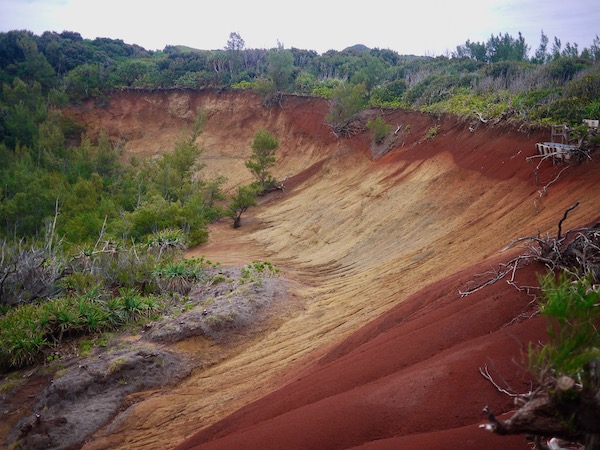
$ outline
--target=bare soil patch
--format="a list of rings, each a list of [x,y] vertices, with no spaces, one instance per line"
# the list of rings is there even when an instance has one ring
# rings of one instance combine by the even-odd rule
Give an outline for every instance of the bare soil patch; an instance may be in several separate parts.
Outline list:
[[[139,326],[137,334],[119,333],[106,345],[96,347],[91,356],[83,357],[67,353],[66,349],[57,349],[60,359],[39,367],[14,373],[12,387],[9,380],[5,380],[0,405],[6,420],[2,429],[6,444],[29,449],[62,449],[81,448],[93,433],[112,422],[119,422],[132,406],[162,392],[167,391],[191,373],[215,364],[244,346],[244,342],[287,317],[298,306],[289,302],[288,288],[289,282],[280,278],[242,277],[239,267],[219,267],[219,278],[213,278],[210,284],[195,285],[187,296],[174,295],[160,320]]]

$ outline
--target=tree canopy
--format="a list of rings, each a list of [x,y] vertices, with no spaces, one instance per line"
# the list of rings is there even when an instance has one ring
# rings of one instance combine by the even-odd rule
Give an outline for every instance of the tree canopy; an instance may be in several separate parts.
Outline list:
[[[261,193],[269,189],[275,181],[270,172],[270,170],[276,163],[275,152],[279,145],[278,139],[265,130],[258,130],[255,134],[251,145],[252,149],[252,153],[250,157],[244,164],[257,179],[259,190]]]

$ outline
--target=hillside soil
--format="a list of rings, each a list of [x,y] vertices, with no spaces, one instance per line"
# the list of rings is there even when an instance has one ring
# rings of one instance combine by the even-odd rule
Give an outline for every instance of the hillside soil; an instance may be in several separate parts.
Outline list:
[[[204,255],[231,268],[266,258],[279,268],[286,285],[270,315],[256,319],[258,332],[238,334],[229,347],[192,337],[179,343],[163,342],[164,350],[184,355],[192,362],[213,354],[212,362],[194,366],[187,377],[121,406],[116,415],[87,439],[84,449],[212,448],[285,449],[409,448],[414,449],[528,449],[525,437],[498,437],[480,429],[482,407],[509,414],[515,403],[481,376],[478,370],[486,366],[498,384],[512,392],[527,392],[531,387],[525,357],[529,344],[544,340],[545,325],[535,312],[536,274],[545,268],[532,264],[516,273],[517,285],[531,288],[519,290],[503,280],[462,299],[458,294],[476,275],[492,271],[520,250],[498,253],[516,237],[556,232],[556,225],[567,208],[579,201],[563,226],[570,229],[597,221],[600,202],[600,168],[595,159],[567,169],[555,180],[562,167],[544,163],[536,176],[527,158],[535,153],[535,143],[547,140],[547,130],[529,129],[506,123],[476,125],[453,118],[403,111],[370,111],[362,120],[381,114],[399,132],[387,153],[371,148],[367,131],[337,140],[324,121],[328,106],[324,100],[287,96],[280,107],[266,108],[251,93],[163,93],[124,92],[99,109],[90,103],[68,112],[86,124],[93,135],[105,129],[113,139],[126,139],[125,157],[151,157],[170,150],[200,107],[208,113],[207,129],[198,139],[206,165],[203,176],[226,175],[228,189],[252,180],[243,163],[251,153],[250,144],[256,129],[267,129],[281,140],[274,175],[285,183],[285,189],[268,195],[242,219],[242,228],[235,230],[228,221],[211,224],[209,242],[190,251],[190,255]],[[438,127],[436,137],[429,139],[431,127]]]

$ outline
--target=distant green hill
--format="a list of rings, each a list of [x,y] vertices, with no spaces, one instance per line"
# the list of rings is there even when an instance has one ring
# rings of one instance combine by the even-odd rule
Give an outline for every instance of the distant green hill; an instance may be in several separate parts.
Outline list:
[[[201,52],[201,50],[199,49],[194,48],[182,45],[176,45],[172,47],[175,47],[179,52],[184,53],[194,53]]]
[[[345,48],[344,51],[349,50],[353,50],[361,52],[362,51],[366,51],[370,50],[369,47],[366,46],[362,44],[355,44],[355,45]]]

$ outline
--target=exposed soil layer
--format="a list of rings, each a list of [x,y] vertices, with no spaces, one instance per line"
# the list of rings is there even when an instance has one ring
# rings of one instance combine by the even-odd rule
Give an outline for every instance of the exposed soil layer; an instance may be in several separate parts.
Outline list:
[[[526,293],[516,294],[514,287],[501,283],[462,299],[455,298],[461,278],[469,275],[470,270],[436,283],[412,296],[346,339],[330,350],[283,388],[264,397],[196,435],[176,449],[205,448],[354,448],[369,443],[365,448],[528,448],[523,438],[498,438],[478,429],[482,405],[487,404],[495,410],[507,412],[514,408],[511,397],[498,395],[494,387],[479,374],[479,368],[487,366],[495,378],[513,392],[529,392],[529,380],[524,371],[526,346],[543,334],[544,324],[540,319],[528,319],[535,311]],[[535,284],[534,266],[519,273],[518,282],[527,285]]]
[[[388,153],[373,160],[368,132],[337,140],[324,122],[328,103],[317,99],[285,97],[282,107],[264,108],[257,97],[243,93],[122,93],[103,109],[87,105],[70,112],[88,125],[93,134],[104,128],[113,138],[126,139],[126,155],[151,156],[173,149],[173,143],[201,106],[209,115],[208,125],[197,141],[204,148],[205,176],[219,173],[228,176],[227,188],[252,180],[244,165],[255,130],[262,128],[274,133],[281,142],[274,174],[279,180],[287,177],[284,192],[273,194],[243,218],[242,228],[234,231],[226,221],[212,225],[210,242],[192,251],[228,265],[239,265],[265,257],[281,269],[284,276],[296,282],[289,300],[298,312],[284,320],[274,321],[219,364],[194,370],[187,379],[128,408],[117,420],[97,432],[84,448],[244,448],[249,449],[396,448],[427,449],[474,448],[529,449],[523,437],[500,438],[478,429],[483,406],[508,413],[514,407],[510,398],[498,392],[477,370],[486,365],[499,384],[518,392],[529,391],[524,355],[529,343],[544,339],[544,323],[535,316],[531,297],[502,282],[461,299],[457,291],[476,274],[488,271],[510,255],[497,253],[516,237],[554,232],[565,210],[577,201],[581,201],[563,226],[569,229],[599,220],[600,168],[595,160],[567,169],[545,192],[541,189],[564,167],[544,163],[536,177],[526,157],[534,155],[536,142],[548,140],[547,130],[523,130],[512,124],[480,125],[471,131],[467,122],[406,111],[382,111],[387,122],[403,130]],[[517,274],[520,284],[535,285],[538,268],[532,265]],[[427,139],[430,128],[439,127],[434,139]]]

